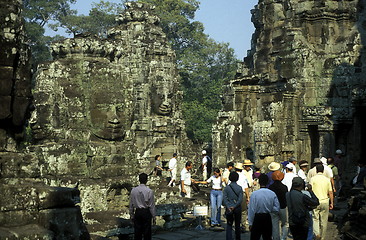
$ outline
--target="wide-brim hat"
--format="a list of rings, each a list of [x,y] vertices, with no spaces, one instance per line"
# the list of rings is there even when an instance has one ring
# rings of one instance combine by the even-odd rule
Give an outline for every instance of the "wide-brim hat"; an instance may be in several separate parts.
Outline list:
[[[243,170],[243,163],[236,163],[234,167],[234,168],[238,169]]]
[[[320,158],[314,158],[314,159],[313,163],[316,164],[317,164],[321,163]]]
[[[268,166],[268,169],[271,171],[275,171],[280,169],[281,165],[279,163],[275,162],[271,162]]]
[[[323,157],[321,157],[320,160],[322,164],[327,164],[327,158]]]
[[[245,158],[243,165],[246,166],[251,166],[254,164],[250,161],[252,160],[246,159]]]
[[[304,167],[309,165],[307,161],[303,160],[301,161],[300,161],[299,165],[300,167]]]

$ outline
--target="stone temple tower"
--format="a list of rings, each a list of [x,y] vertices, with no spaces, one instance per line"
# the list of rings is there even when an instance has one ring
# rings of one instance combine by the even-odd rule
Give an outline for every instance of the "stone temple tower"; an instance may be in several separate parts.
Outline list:
[[[30,154],[35,154],[42,163],[42,175],[52,184],[67,186],[78,184],[83,200],[82,210],[103,210],[107,208],[106,192],[111,192],[109,186],[136,185],[138,173],[144,172],[150,173],[155,165],[154,155],[163,154],[163,160],[168,161],[175,152],[179,154],[178,163],[179,169],[183,168],[186,158],[190,153],[190,142],[186,136],[181,107],[182,93],[179,89],[179,78],[175,61],[175,54],[169,45],[165,35],[159,25],[160,20],[153,12],[154,7],[146,4],[132,2],[126,4],[126,10],[117,17],[117,25],[110,29],[105,39],[85,34],[53,44],[51,49],[54,60],[40,65],[37,72],[34,93],[35,110],[32,115],[31,122],[34,144],[29,147]]]
[[[238,161],[248,158],[260,165],[266,165],[270,162],[287,160],[291,156],[311,162],[314,157],[325,156],[334,156],[336,149],[341,149],[350,168],[365,155],[366,131],[366,107],[365,50],[364,43],[366,38],[365,25],[365,1],[305,0],[260,0],[252,11],[252,20],[256,29],[252,37],[252,45],[243,63],[239,66],[236,78],[228,84],[223,98],[224,108],[219,114],[214,130],[214,157],[222,165],[229,161]]]

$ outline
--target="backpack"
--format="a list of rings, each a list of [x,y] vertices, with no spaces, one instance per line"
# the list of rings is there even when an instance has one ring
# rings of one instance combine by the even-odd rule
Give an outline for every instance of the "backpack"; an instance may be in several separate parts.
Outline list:
[[[207,175],[209,176],[211,174],[212,170],[212,160],[208,155],[206,156],[207,160]]]

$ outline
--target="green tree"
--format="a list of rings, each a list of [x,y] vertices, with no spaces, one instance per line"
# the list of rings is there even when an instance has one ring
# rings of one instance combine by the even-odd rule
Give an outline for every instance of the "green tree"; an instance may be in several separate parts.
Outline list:
[[[75,0],[23,0],[23,16],[26,22],[25,26],[25,30],[30,42],[34,62],[37,63],[48,60],[51,58],[48,47],[50,42],[53,38],[48,36],[44,36],[45,30],[45,26],[50,23],[59,21],[64,17],[69,15],[76,14],[76,11],[71,9],[69,6],[77,1]],[[56,38],[60,38],[62,36],[56,36]]]
[[[92,7],[87,16],[83,15],[68,15],[61,17],[60,21],[50,26],[55,30],[60,27],[65,28],[67,33],[75,35],[82,33],[87,33],[98,36],[102,37],[106,37],[108,29],[115,25],[115,18],[119,13],[123,11],[124,7],[122,3],[113,3],[106,1],[101,1],[98,3],[92,3]]]

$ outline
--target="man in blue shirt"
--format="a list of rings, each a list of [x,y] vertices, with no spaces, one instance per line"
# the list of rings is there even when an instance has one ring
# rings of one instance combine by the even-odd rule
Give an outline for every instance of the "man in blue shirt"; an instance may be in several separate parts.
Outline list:
[[[248,211],[248,219],[249,225],[251,232],[250,240],[259,240],[262,235],[263,240],[272,240],[272,222],[270,213],[278,212],[280,208],[280,205],[276,194],[272,191],[266,188],[269,180],[267,175],[261,174],[259,178],[260,189],[253,192],[250,199]]]
[[[229,176],[230,184],[224,189],[223,196],[223,204],[226,208],[225,212],[227,221],[226,238],[228,240],[232,240],[232,225],[235,220],[235,232],[236,240],[240,240],[241,228],[240,230],[241,216],[241,205],[243,198],[243,192],[242,187],[237,184],[239,177],[238,172],[231,172]]]

